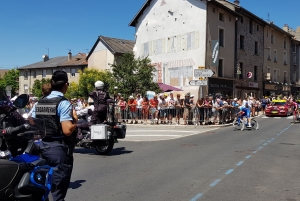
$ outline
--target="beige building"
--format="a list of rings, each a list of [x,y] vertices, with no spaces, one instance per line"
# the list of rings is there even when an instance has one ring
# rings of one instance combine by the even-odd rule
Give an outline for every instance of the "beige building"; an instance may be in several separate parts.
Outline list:
[[[235,70],[234,65],[235,67],[235,26],[236,20],[240,15],[231,9],[216,1],[211,1],[207,3],[207,21],[206,52],[206,66],[216,73],[209,79],[208,88],[208,93],[214,95],[223,95],[233,97],[234,92],[233,83]],[[214,47],[212,47],[212,41],[217,40],[219,43],[218,61],[216,66],[212,60],[212,52],[214,51]]]
[[[290,71],[291,67],[291,40],[293,35],[285,31],[271,22],[267,23],[264,29],[264,50],[265,54],[264,61],[264,71],[265,77],[264,75],[265,80],[264,87],[264,94],[268,96],[277,94],[289,95],[291,91]]]
[[[51,79],[53,73],[57,70],[63,70],[68,73],[69,82],[77,82],[79,78],[79,74],[78,70],[84,70],[87,66],[86,57],[86,53],[79,53],[73,57],[70,51],[67,56],[62,56],[53,58],[49,58],[47,55],[43,55],[43,61],[32,64],[18,68],[20,72],[19,83],[19,94],[31,94],[31,90],[35,80],[47,79],[47,78]]]
[[[134,41],[121,39],[105,37],[103,36],[99,36],[97,40],[91,50],[87,56],[86,60],[88,61],[88,67],[92,67],[101,70],[110,70],[110,64],[115,64],[113,63],[118,62],[118,58],[123,54],[128,52],[132,52],[133,50],[134,45]]]

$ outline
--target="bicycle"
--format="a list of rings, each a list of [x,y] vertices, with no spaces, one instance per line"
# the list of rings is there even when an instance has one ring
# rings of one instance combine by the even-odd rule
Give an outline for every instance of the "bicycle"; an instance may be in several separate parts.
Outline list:
[[[294,123],[299,123],[300,121],[299,108],[298,110],[294,110],[293,115],[293,119]]]
[[[245,128],[249,130],[251,129],[252,130],[257,130],[259,129],[259,125],[257,121],[255,119],[251,118],[251,127],[247,127],[248,125],[248,121],[246,117],[244,115],[243,119],[241,119],[241,115],[239,115],[236,117],[238,118],[233,121],[233,128],[234,126],[235,130],[239,130],[243,131]]]

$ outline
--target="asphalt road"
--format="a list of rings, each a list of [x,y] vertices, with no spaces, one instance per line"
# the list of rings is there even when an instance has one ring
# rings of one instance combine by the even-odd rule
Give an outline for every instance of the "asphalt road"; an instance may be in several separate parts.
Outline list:
[[[130,127],[127,134],[130,136],[116,144],[114,149],[109,156],[96,155],[93,150],[76,148],[75,161],[72,179],[66,200],[113,201],[185,201],[205,200],[210,201],[233,201],[237,200],[246,201],[269,201],[280,200],[293,201],[300,200],[300,159],[300,141],[299,136],[300,124],[291,124],[291,119],[285,117],[279,118],[264,118],[256,118],[260,125],[259,131],[233,131],[233,127],[214,128],[194,127],[186,128],[154,127],[147,128],[139,127]]]

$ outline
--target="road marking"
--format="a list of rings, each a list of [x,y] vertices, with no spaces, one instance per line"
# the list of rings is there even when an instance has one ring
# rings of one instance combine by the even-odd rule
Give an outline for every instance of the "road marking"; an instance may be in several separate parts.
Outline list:
[[[240,161],[235,165],[239,166],[243,164],[244,162],[245,161]]]
[[[222,179],[217,179],[209,185],[212,186],[210,187],[216,186],[221,180]]]
[[[202,197],[203,195],[204,194],[200,193],[198,194],[189,201],[196,201]]]
[[[248,159],[252,156],[250,155],[249,155],[244,158]]]
[[[230,169],[224,174],[228,175],[234,171],[234,169]]]
[[[145,132],[167,132],[165,131],[170,132],[181,132],[186,133],[195,132],[193,131],[187,131],[173,130],[142,130]],[[129,130],[131,131],[126,131],[129,132],[142,132],[139,130]]]
[[[173,137],[177,137],[182,136],[184,135],[153,135],[149,134],[151,135],[126,135],[126,137],[169,137],[167,136]]]

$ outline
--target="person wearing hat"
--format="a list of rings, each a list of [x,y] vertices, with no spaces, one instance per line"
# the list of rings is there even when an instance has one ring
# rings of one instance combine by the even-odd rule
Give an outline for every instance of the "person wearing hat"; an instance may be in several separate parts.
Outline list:
[[[127,105],[129,108],[131,121],[130,124],[133,124],[134,119],[135,120],[135,124],[137,124],[138,123],[137,118],[137,102],[134,98],[133,96],[129,96],[129,99]]]
[[[51,84],[52,92],[47,96],[42,97],[34,107],[32,117],[40,118],[45,120],[46,130],[46,135],[40,143],[40,151],[42,156],[51,167],[59,167],[53,172],[52,183],[52,188],[51,190],[54,201],[63,201],[67,193],[73,167],[73,152],[75,145],[73,134],[78,134],[75,131],[78,118],[76,113],[71,104],[64,96],[67,91],[69,86],[67,73],[63,71],[59,70],[53,73],[51,80]]]

